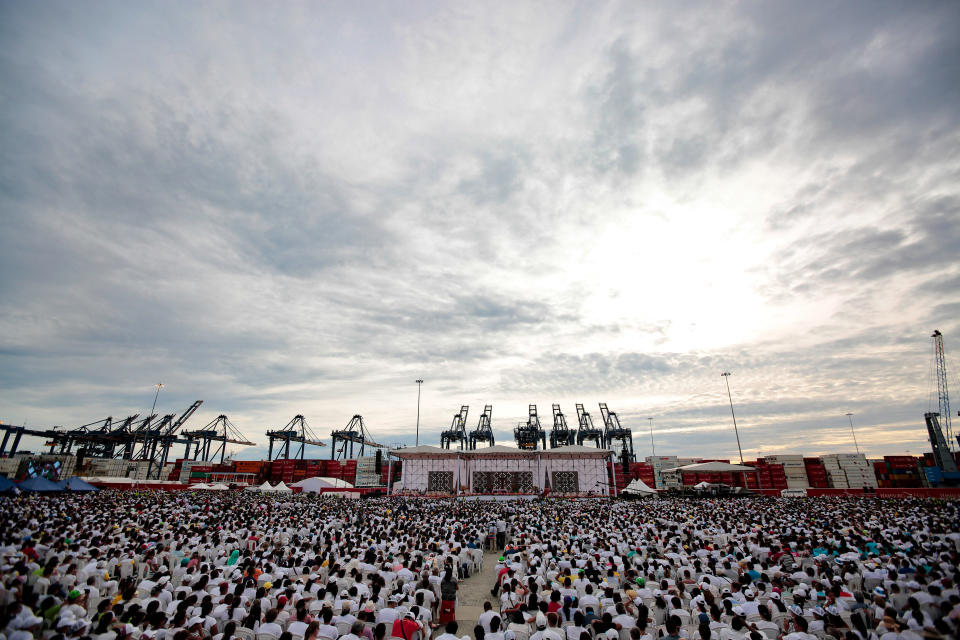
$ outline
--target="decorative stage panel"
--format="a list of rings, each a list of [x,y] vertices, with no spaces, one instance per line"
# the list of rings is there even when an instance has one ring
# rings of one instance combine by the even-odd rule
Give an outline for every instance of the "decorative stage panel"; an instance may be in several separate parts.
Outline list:
[[[454,475],[452,471],[429,471],[428,476],[427,491],[432,492],[452,492],[454,487]]]
[[[553,491],[559,493],[575,493],[579,492],[579,475],[577,471],[554,471],[552,474],[552,483]]]

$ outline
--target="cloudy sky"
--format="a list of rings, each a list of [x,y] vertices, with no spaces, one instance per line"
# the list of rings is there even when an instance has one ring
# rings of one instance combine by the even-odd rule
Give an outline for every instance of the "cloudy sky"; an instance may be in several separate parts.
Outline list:
[[[461,404],[471,405],[471,429],[486,402],[493,405],[494,429],[505,442],[533,402],[547,422],[554,401],[573,417],[575,403],[607,402],[635,432],[637,452],[649,455],[648,417],[653,417],[657,453],[731,457],[737,453],[721,371],[728,370],[745,454],[852,451],[847,412],[853,412],[861,447],[871,456],[928,449],[922,415],[931,405],[931,331],[940,328],[953,361],[960,363],[960,9],[956,2],[669,3],[461,2],[43,2],[4,2],[0,10],[0,420],[13,424],[75,426],[105,417],[149,412],[155,382],[164,382],[157,410],[179,412],[197,398],[206,402],[188,426],[198,428],[222,412],[264,448],[264,433],[300,413],[323,435],[360,412],[378,441],[413,444],[419,379],[424,377],[420,443],[435,443]]]

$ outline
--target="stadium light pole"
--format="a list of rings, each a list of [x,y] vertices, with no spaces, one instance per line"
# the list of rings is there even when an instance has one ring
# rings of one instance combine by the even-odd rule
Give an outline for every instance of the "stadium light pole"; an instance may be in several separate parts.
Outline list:
[[[653,426],[652,422],[654,417],[648,417],[650,434],[651,443],[652,457],[655,457],[655,449],[653,431]]]
[[[151,410],[149,415],[153,416],[157,400],[160,390],[164,387],[164,383],[158,383],[154,386],[156,386],[156,391],[155,396]]]
[[[416,433],[416,437],[415,446],[419,446],[419,430],[420,408],[421,387],[424,381],[423,379],[418,379],[415,381],[418,385],[418,393],[417,410]]]
[[[849,412],[845,414],[848,417],[853,438],[855,444],[856,452],[859,456],[859,448],[855,434],[852,418],[853,413]]]
[[[732,373],[725,372],[720,375],[725,379],[731,411],[736,437],[741,465],[743,465],[743,457],[735,416],[729,384],[729,377]]]

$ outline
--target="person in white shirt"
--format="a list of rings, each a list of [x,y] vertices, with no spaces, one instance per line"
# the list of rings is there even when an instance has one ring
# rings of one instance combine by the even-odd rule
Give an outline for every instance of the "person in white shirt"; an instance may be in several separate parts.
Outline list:
[[[434,640],[460,640],[456,635],[458,628],[458,624],[455,620],[447,623],[444,628],[444,633],[436,637]]]
[[[492,605],[490,601],[485,601],[483,605],[484,611],[479,616],[477,621],[478,625],[482,627],[486,633],[490,633],[490,622],[494,617],[498,617],[497,613],[492,609]]]

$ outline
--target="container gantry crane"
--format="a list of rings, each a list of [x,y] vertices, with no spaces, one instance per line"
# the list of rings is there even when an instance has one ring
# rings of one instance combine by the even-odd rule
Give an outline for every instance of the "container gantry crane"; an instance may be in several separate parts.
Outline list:
[[[469,450],[476,450],[478,442],[485,442],[492,447],[495,443],[494,435],[492,429],[492,405],[486,405],[480,417],[478,424],[475,430],[471,431],[469,435]]]
[[[343,429],[331,432],[332,442],[331,459],[353,459],[355,450],[354,446],[358,447],[357,456],[363,456],[366,447],[378,449],[385,447],[375,442],[367,429],[361,415],[355,414]]]
[[[530,404],[528,408],[528,419],[526,423],[519,423],[514,431],[515,439],[519,449],[524,450],[536,450],[539,448],[546,449],[546,436],[537,414],[537,409],[535,404]]]
[[[569,427],[565,417],[562,412],[559,404],[552,404],[553,420],[553,425],[550,435],[550,447],[555,448],[573,445],[576,441],[576,430]]]
[[[578,419],[577,444],[582,445],[586,442],[594,442],[597,448],[605,448],[604,434],[603,430],[594,426],[591,416],[584,408],[583,403],[577,403],[576,408]]]
[[[635,461],[633,446],[632,430],[622,426],[616,413],[609,410],[606,403],[599,403],[601,414],[604,424],[604,440],[607,448],[612,450],[616,459],[626,465]]]
[[[251,446],[255,444],[247,439],[232,423],[226,415],[222,414],[201,429],[192,431],[182,432],[181,436],[188,441],[185,458],[206,461],[214,461],[219,457],[220,465],[224,462],[227,444],[233,444],[245,446]],[[191,456],[191,447],[193,451]]]
[[[298,443],[299,447],[294,454],[294,458],[305,459],[305,447],[308,445],[322,447],[327,446],[310,428],[303,415],[298,414],[283,428],[266,432],[269,441],[268,458],[273,460],[274,443],[278,443],[276,459],[291,459],[291,443]]]
[[[445,449],[450,449],[453,443],[457,443],[460,450],[465,449],[468,445],[468,438],[466,430],[466,422],[469,409],[469,405],[463,405],[458,413],[454,414],[450,428],[441,432],[441,447]]]

